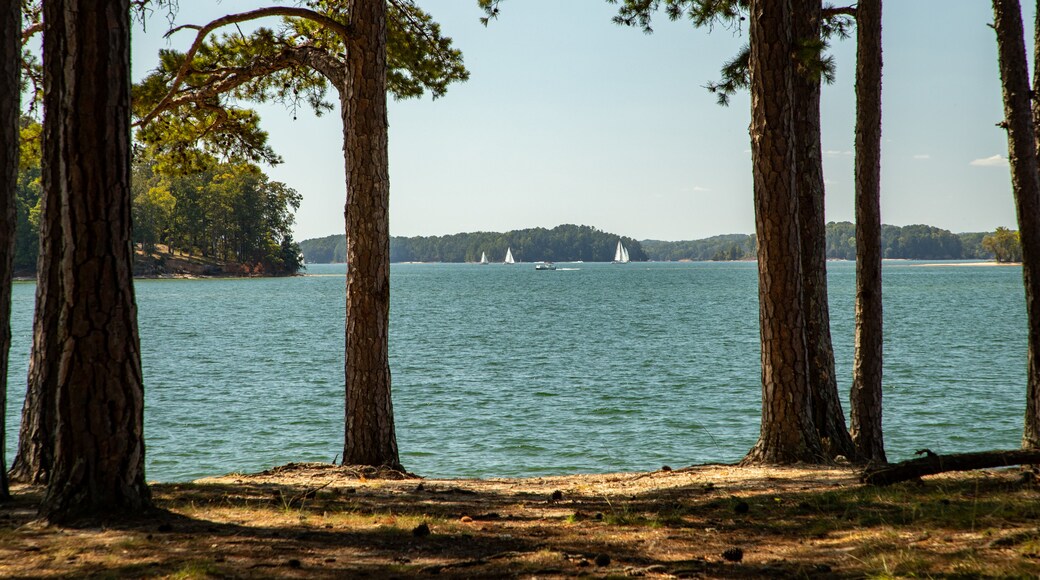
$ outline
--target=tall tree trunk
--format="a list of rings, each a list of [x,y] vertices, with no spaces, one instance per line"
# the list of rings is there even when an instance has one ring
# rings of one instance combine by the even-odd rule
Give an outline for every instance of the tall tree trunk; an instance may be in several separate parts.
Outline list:
[[[1037,302],[1040,298],[1040,238],[1040,201],[1037,196],[1015,187],[1015,195],[1019,226],[1019,236],[1023,251],[1023,275],[1026,292],[1028,332],[1027,371],[1027,406],[1022,445],[1026,448],[1040,448],[1040,357],[1040,313]],[[1040,158],[1040,96],[1032,95],[1032,118],[1037,154]],[[1034,25],[1034,60],[1040,53],[1040,10],[1036,11]],[[1033,89],[1040,87],[1040,69],[1034,66]],[[1005,91],[1005,109],[1007,110],[1008,97]],[[1009,129],[1009,152],[1012,137]],[[1033,161],[1032,166],[1036,167],[1038,161]],[[1005,67],[1001,64],[1002,75]],[[1026,246],[1030,248],[1027,255]]]
[[[21,11],[19,1],[9,1],[0,8],[0,144],[0,238],[0,500],[10,497],[6,464],[6,410],[8,362],[11,338],[10,311],[12,274],[16,217],[16,207],[15,203],[19,160],[20,52]]]
[[[144,477],[143,386],[131,266],[130,119],[130,35],[129,0],[49,0],[44,4],[45,104],[43,162],[46,187],[57,190],[61,207],[61,247],[60,273],[62,281],[57,342],[59,365],[55,398],[53,463],[40,513],[47,520],[58,523],[139,511],[151,505]]]
[[[37,282],[33,326],[33,338],[28,371],[26,395],[22,410],[18,450],[11,469],[12,480],[43,486],[48,482],[53,460],[54,413],[59,361],[57,339],[62,282],[60,273],[61,245],[61,188],[53,182],[58,176],[44,172],[39,229],[39,249],[37,261]],[[50,49],[50,54],[65,53],[67,41],[61,34],[44,34],[44,50]],[[59,110],[63,97],[55,91],[44,95],[44,109]],[[53,133],[60,128],[57,124],[45,124],[43,141],[56,142],[60,137]]]
[[[347,254],[346,355],[345,364],[346,386],[346,427],[343,464],[400,467],[393,415],[388,347],[389,301],[389,216],[388,130],[386,95],[386,0],[354,0],[350,14],[350,26],[354,33],[347,47],[347,73],[341,95],[345,140],[344,149],[347,179],[346,226]]]
[[[825,193],[822,156],[820,106],[821,84],[819,75],[805,67],[806,63],[797,63],[800,69],[793,79],[794,100],[798,105],[794,107],[795,157],[799,203],[799,223],[804,290],[803,297],[806,326],[809,377],[814,422],[826,454],[830,459],[840,455],[850,459],[855,457],[855,449],[847,427],[838,391],[829,315],[826,255],[826,224],[824,207]],[[792,0],[795,42],[820,41],[821,0]]]
[[[53,458],[54,404],[59,361],[57,339],[61,290],[60,262],[61,206],[58,189],[48,186],[48,176],[44,175],[39,233],[39,250],[37,262],[37,281],[33,327],[33,338],[28,371],[26,396],[23,404],[18,449],[11,470],[12,480],[44,486],[48,482]]]
[[[880,188],[882,51],[881,40],[882,0],[860,0],[857,10],[857,52],[856,97],[857,101],[855,178],[856,182],[856,285],[855,348],[853,368],[853,384],[850,397],[851,413],[851,432],[860,460],[875,463],[886,463],[882,427],[882,396],[883,324],[882,297]]]
[[[813,421],[806,344],[799,232],[798,198],[795,180],[795,151],[793,121],[793,77],[791,0],[752,0],[750,10],[750,70],[752,110],[751,132],[758,259],[763,400],[760,438],[744,459],[745,464],[770,463],[819,462],[825,458]]]
[[[1040,140],[1033,115],[1040,107],[1034,102],[1030,88],[1021,8],[1018,0],[993,0],[994,26],[996,32],[1003,94],[1012,185],[1015,197],[1021,244],[1028,330],[1027,373],[1027,402],[1023,436],[1023,448],[1040,448],[1040,364],[1038,360],[1040,345],[1040,283],[1040,173],[1037,150]],[[1035,40],[1040,47],[1040,35]]]

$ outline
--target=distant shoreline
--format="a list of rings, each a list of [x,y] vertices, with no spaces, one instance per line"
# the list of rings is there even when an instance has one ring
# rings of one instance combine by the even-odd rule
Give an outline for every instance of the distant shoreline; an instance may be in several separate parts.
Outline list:
[[[994,261],[972,262],[967,262],[957,261],[959,262],[939,263],[914,264],[913,267],[990,267],[1013,266],[1021,266],[1022,262],[998,262]]]

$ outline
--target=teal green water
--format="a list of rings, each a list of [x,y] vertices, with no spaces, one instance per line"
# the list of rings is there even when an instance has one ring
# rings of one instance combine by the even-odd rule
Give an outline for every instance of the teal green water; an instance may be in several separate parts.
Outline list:
[[[405,467],[426,476],[511,476],[633,470],[739,460],[757,439],[760,403],[756,271],[754,263],[563,264],[556,272],[535,272],[532,265],[396,264],[392,266],[391,360],[398,438]],[[175,481],[235,471],[254,471],[291,461],[333,461],[343,447],[344,266],[311,265],[308,276],[288,279],[136,281],[146,388],[147,475],[150,480]],[[1024,410],[1025,316],[1020,267],[931,267],[920,263],[885,262],[885,431],[890,460],[906,459],[921,447],[950,452],[1018,446]],[[829,263],[834,340],[842,392],[846,394],[851,378],[854,264]],[[14,291],[14,340],[7,423],[11,436],[17,432],[30,340],[34,284],[20,283]]]

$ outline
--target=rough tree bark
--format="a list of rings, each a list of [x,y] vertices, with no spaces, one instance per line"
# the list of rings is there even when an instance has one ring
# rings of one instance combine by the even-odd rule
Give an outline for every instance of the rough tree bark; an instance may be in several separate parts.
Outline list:
[[[130,120],[130,35],[129,0],[50,0],[44,4],[45,104],[43,160],[45,187],[59,192],[61,219],[60,244],[61,289],[57,346],[59,363],[55,397],[52,465],[40,515],[51,522],[58,523],[137,512],[150,506],[149,492],[144,478],[143,387],[131,266]]]
[[[882,394],[883,328],[882,294],[880,189],[882,48],[881,43],[882,0],[860,0],[857,10],[857,62],[856,85],[857,112],[855,145],[856,217],[856,284],[855,349],[853,367],[853,383],[850,396],[852,437],[860,460],[872,463],[883,463],[887,461],[884,449],[882,426]]]
[[[0,144],[0,230],[0,500],[9,498],[9,490],[6,463],[6,419],[7,375],[11,335],[10,325],[11,289],[16,216],[15,202],[19,157],[19,122],[20,96],[19,92],[21,11],[19,1],[9,1],[0,8]]]
[[[1027,404],[1022,445],[1026,448],[1040,448],[1040,306],[1037,302],[1040,298],[1040,178],[1037,173],[1038,151],[1040,144],[1040,99],[1031,97],[1025,51],[1023,26],[1019,1],[993,0],[997,36],[1005,109],[1005,122],[1008,133],[1009,154],[1022,250],[1023,271],[1028,327],[1027,368]],[[1040,10],[1035,20],[1034,39],[1035,55],[1040,53]],[[1034,90],[1040,85],[1040,70],[1034,70]],[[1026,146],[1027,135],[1033,137],[1030,146]],[[1027,108],[1031,106],[1032,114],[1027,116]],[[1030,129],[1028,122],[1034,123]]]
[[[388,133],[386,91],[386,59],[387,37],[385,0],[354,0],[350,14],[350,28],[353,33],[348,41],[346,78],[341,90],[342,111],[345,133],[344,152],[347,180],[347,199],[345,211],[348,272],[346,306],[346,387],[344,464],[383,465],[401,470],[394,426],[388,344],[389,302],[389,216]]]
[[[40,244],[37,265],[37,283],[33,327],[33,338],[28,371],[26,396],[23,406],[17,454],[11,468],[11,480],[38,485],[48,483],[53,457],[54,405],[59,360],[57,342],[59,311],[57,303],[61,294],[60,257],[61,218],[59,190],[45,185],[43,189],[39,228]],[[46,184],[48,178],[45,174],[42,178]]]
[[[792,22],[791,0],[752,0],[750,8],[750,69],[752,112],[751,132],[758,255],[762,376],[762,410],[760,438],[744,459],[743,464],[768,463],[823,462],[824,454],[813,422],[802,298],[803,291],[800,252],[798,205],[794,166]]]
[[[61,213],[60,188],[51,186],[52,177],[44,172],[39,229],[39,246],[32,346],[29,365],[26,395],[22,410],[18,449],[10,472],[13,481],[41,485],[48,483],[53,456],[54,407],[59,359],[56,341],[61,291],[60,261]],[[66,40],[60,35],[51,35],[49,39],[45,36],[45,49],[49,45],[54,53],[65,52]],[[61,96],[55,92],[44,97],[44,108],[57,108],[61,101]]]
[[[141,122],[146,123],[164,110],[221,93],[220,87],[206,87],[201,94],[178,94],[181,84],[192,71],[191,63],[209,33],[223,26],[270,16],[287,16],[307,19],[337,34],[346,45],[345,56],[314,47],[281,47],[285,60],[319,71],[338,90],[343,124],[347,191],[345,214],[348,259],[345,370],[346,387],[344,463],[401,468],[394,427],[388,349],[389,295],[389,191],[386,102],[387,76],[387,5],[377,0],[355,0],[349,3],[349,21],[346,25],[324,15],[302,8],[271,7],[223,17],[201,27],[192,45],[166,96]],[[228,91],[235,87],[223,85]]]
[[[821,84],[819,75],[807,70],[804,63],[797,63],[800,70],[793,77],[794,101],[795,160],[797,179],[803,283],[803,306],[805,314],[810,391],[812,397],[813,419],[825,452],[830,459],[840,455],[850,459],[855,459],[855,449],[847,427],[838,391],[829,315],[826,255],[826,222],[824,209],[825,191],[823,170],[820,115]],[[793,38],[799,42],[821,39],[821,0],[793,0]]]

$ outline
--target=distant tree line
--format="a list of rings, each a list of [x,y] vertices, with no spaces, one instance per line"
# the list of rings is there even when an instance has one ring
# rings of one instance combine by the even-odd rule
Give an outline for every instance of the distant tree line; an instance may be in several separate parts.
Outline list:
[[[655,240],[645,240],[641,242],[650,259],[657,261],[679,261],[683,260],[700,261],[730,261],[755,259],[756,236],[744,234],[727,234],[697,240],[672,242]]]
[[[558,261],[611,261],[619,236],[587,226],[562,225],[550,230],[538,228],[501,233],[482,232],[426,237],[391,237],[391,262],[476,262],[485,251],[490,261],[502,261],[507,247],[512,249],[515,259],[525,261],[551,260]],[[882,255],[888,259],[943,260],[972,259],[995,259],[1002,262],[1017,262],[1022,258],[1017,233],[1001,227],[994,232],[953,233],[947,230],[927,225],[894,226],[882,225]],[[753,260],[756,256],[756,236],[752,234],[726,234],[703,239],[684,241],[636,240],[621,237],[633,260],[672,261],[726,261]],[[307,261],[313,263],[342,263],[346,261],[345,239],[342,234],[301,241],[300,247]],[[856,256],[855,225],[850,222],[829,222],[826,227],[826,255],[828,259],[854,260]]]
[[[550,229],[536,228],[510,231],[505,233],[489,232],[462,233],[444,236],[390,237],[390,262],[478,262],[484,252],[490,262],[502,262],[508,248],[517,261],[612,261],[618,240],[622,241],[632,261],[646,261],[648,257],[641,244],[634,239],[599,230],[593,227],[567,224]],[[299,244],[308,263],[340,263],[346,261],[345,236],[333,235],[324,238],[305,240]]]
[[[169,170],[168,166],[156,161],[144,148],[138,148],[132,168],[132,191],[133,242],[145,252],[151,252],[161,245],[169,252],[178,251],[222,261],[248,264],[254,271],[277,275],[292,275],[302,266],[300,250],[292,235],[294,213],[301,201],[300,194],[282,183],[270,180],[257,165],[242,161],[220,161],[212,157],[200,158],[189,173]],[[17,233],[14,269],[24,274],[34,272],[37,265],[39,226],[41,208],[40,125],[28,119],[22,119],[22,142],[17,190]]]
[[[947,230],[925,225],[892,226],[882,225],[882,252],[886,259],[942,260],[947,259],[997,259],[1001,261],[1017,261],[1021,254],[1017,247],[1017,237],[1005,228],[998,228],[996,233],[983,232],[954,234]],[[670,242],[651,240],[642,240],[642,246],[652,261],[673,261],[686,260],[701,261],[750,260],[755,258],[756,239],[754,235],[740,234],[729,234],[699,240]],[[856,256],[855,224],[848,222],[829,222],[826,227],[826,256],[830,259],[854,260]]]

